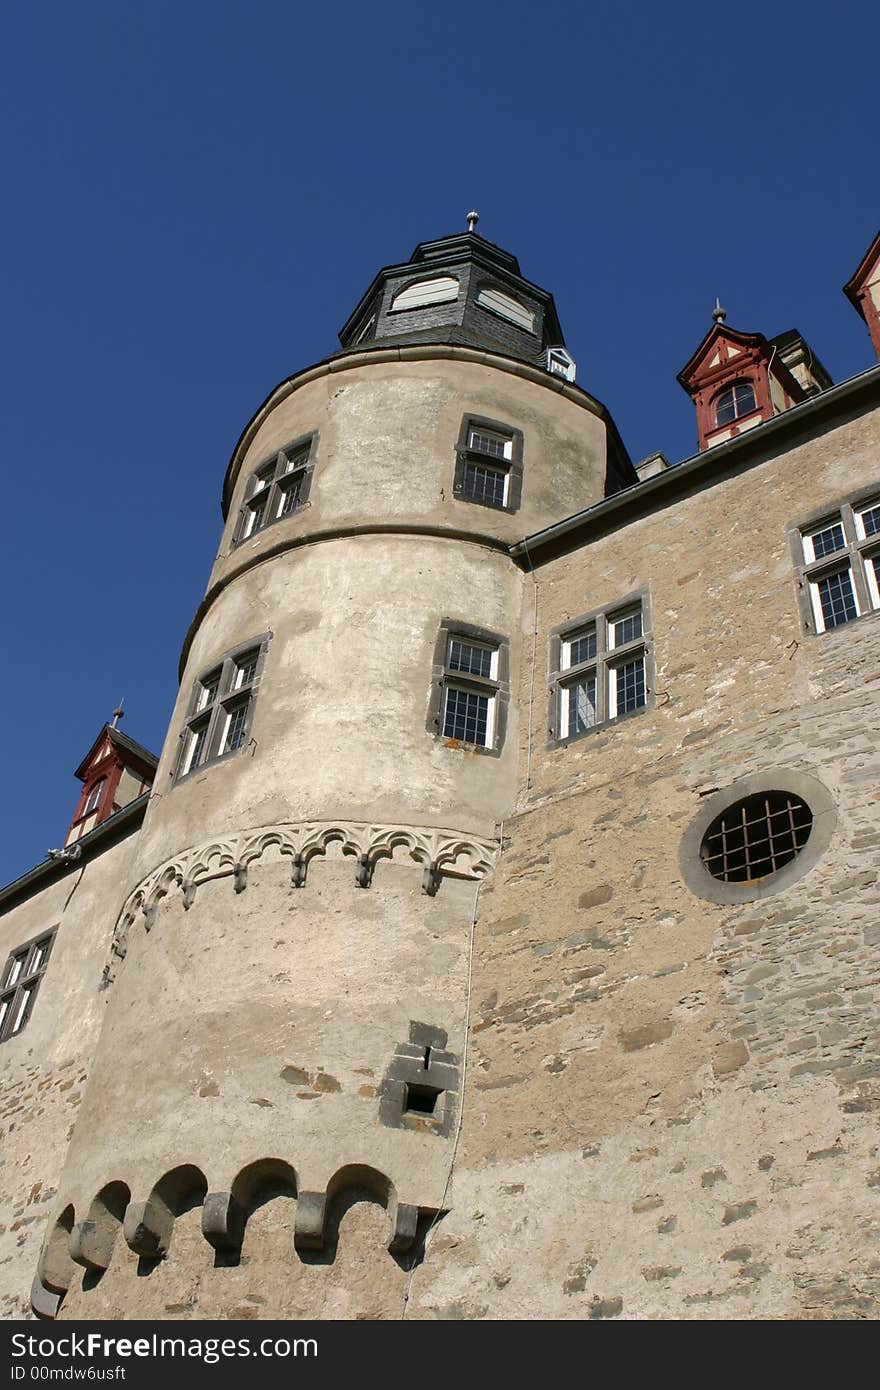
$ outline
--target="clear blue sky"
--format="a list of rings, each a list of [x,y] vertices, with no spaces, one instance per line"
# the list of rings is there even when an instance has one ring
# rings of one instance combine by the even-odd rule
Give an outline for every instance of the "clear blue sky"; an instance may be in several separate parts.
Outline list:
[[[143,5],[12,1],[4,7],[2,276],[5,314],[2,427],[7,520],[3,535],[5,791],[0,883],[25,871],[63,838],[79,788],[71,773],[123,694],[126,732],[159,752],[174,696],[179,649],[218,545],[220,483],[238,433],[272,385],[335,350],[337,332],[379,265],[407,258],[417,241],[463,229],[466,211],[479,208],[481,233],[518,255],[524,274],[553,291],[581,384],[609,405],[634,460],[660,447],[676,461],[695,450],[693,410],[674,378],[706,330],[717,292],[734,327],[773,334],[796,325],[838,381],[871,365],[868,332],[840,292],[880,224],[877,165],[879,9],[874,3],[763,5],[486,0],[427,5],[153,0]]]

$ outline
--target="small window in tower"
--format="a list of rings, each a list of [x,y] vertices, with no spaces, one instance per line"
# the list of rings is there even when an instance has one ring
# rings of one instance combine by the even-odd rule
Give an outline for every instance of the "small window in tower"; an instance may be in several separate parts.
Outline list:
[[[459,444],[453,493],[457,499],[512,512],[518,508],[521,494],[522,470],[522,434],[518,431],[505,429],[492,423],[465,418]]]
[[[428,729],[445,740],[497,754],[503,742],[509,689],[507,675],[507,644],[501,639],[477,629],[470,629],[450,621],[442,624],[435,651],[434,677],[428,717]]]
[[[263,638],[226,656],[220,665],[196,681],[188,716],[181,738],[181,747],[175,777],[178,781],[200,768],[233,754],[246,745],[249,737],[256,694],[268,638]]]
[[[238,545],[273,523],[291,516],[303,507],[308,499],[314,467],[317,435],[312,436],[286,447],[252,473],[246,486],[244,501],[240,511],[234,534],[233,545]]]
[[[404,1112],[431,1115],[435,1114],[438,1100],[443,1093],[441,1089],[425,1085],[407,1083],[405,1090]]]
[[[757,407],[754,389],[750,382],[739,382],[724,390],[717,398],[715,404],[716,425],[720,426],[731,423],[738,419],[755,411]]]
[[[0,1042],[12,1037],[21,1032],[31,1016],[41,980],[46,970],[55,934],[53,930],[16,949],[7,960],[0,987]]]

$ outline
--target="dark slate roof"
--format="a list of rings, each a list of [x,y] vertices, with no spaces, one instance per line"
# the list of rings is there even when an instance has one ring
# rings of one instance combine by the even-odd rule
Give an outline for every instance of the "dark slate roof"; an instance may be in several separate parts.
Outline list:
[[[489,350],[545,368],[548,347],[564,347],[564,339],[552,295],[523,277],[516,257],[471,231],[418,244],[408,261],[381,269],[338,334],[344,352],[392,346],[438,343]],[[391,307],[396,296],[411,283],[446,275],[458,280],[460,288],[456,299],[402,311]],[[531,332],[477,301],[482,289],[494,289],[518,301],[534,318]]]

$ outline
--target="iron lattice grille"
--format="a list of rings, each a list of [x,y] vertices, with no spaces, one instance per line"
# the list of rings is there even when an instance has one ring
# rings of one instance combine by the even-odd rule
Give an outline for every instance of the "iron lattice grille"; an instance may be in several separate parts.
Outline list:
[[[813,822],[812,812],[807,804],[797,796],[779,792],[765,792],[745,799],[728,808],[710,825],[701,845],[701,859],[712,877],[727,882],[754,882],[777,872],[798,855],[809,839]]]

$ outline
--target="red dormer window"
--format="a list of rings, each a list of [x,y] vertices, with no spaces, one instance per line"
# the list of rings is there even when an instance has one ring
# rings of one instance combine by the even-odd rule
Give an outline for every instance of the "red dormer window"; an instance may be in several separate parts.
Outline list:
[[[753,412],[758,408],[754,389],[751,383],[740,381],[722,391],[715,400],[715,424],[719,427],[729,424],[738,419]]]

